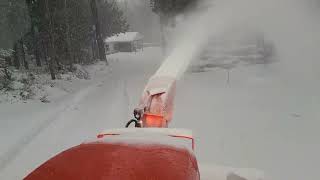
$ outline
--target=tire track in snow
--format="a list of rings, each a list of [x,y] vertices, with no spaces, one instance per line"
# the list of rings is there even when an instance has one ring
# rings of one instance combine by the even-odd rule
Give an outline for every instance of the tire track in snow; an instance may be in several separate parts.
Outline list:
[[[124,94],[126,83],[122,81],[118,74],[114,72],[110,72],[105,78],[98,80],[100,81],[82,90],[75,94],[68,104],[60,108],[56,109],[48,119],[35,127],[5,153],[0,158],[0,179],[21,179],[44,161],[67,147],[70,147],[74,145],[68,141],[73,138],[75,143],[80,143],[86,139],[82,134],[93,134],[98,133],[101,129],[96,127],[105,127],[100,118],[96,121],[91,121],[92,118],[88,117],[96,113],[103,116],[103,119],[118,119],[120,120],[127,117],[123,110],[125,103]],[[38,156],[36,160],[25,158],[33,152],[37,152]],[[83,126],[89,126],[90,131],[83,132]],[[105,111],[105,105],[110,105],[110,111]],[[78,139],[74,136],[80,137],[81,141],[78,142]],[[119,68],[117,64],[113,64],[115,68]],[[18,173],[15,173],[15,169],[19,169]],[[60,139],[63,135],[66,139]],[[94,132],[89,132],[94,128]],[[51,137],[46,137],[49,133]],[[42,144],[43,148],[38,148]],[[84,122],[82,119],[88,119]],[[64,101],[58,105],[65,103]],[[80,116],[76,113],[80,112]],[[79,136],[79,128],[81,133]],[[55,147],[51,145],[58,145]],[[49,142],[44,142],[45,140]]]
[[[83,94],[78,96],[80,98],[73,98],[73,100],[64,102],[69,102],[68,105],[55,110],[49,110],[51,117],[41,124],[41,128],[34,128],[28,136],[30,138],[24,138],[20,142],[24,142],[22,148],[21,143],[17,143],[17,147],[16,152],[7,154],[11,158],[3,159],[0,163],[7,162],[0,170],[0,179],[21,179],[45,161],[62,150],[84,141],[105,128],[115,128],[124,126],[128,119],[128,112],[131,114],[132,103],[136,101],[135,96],[140,95],[140,85],[142,88],[147,78],[145,74],[151,74],[156,67],[157,63],[150,63],[149,58],[148,61],[133,61],[136,57],[129,56],[124,58],[121,62],[111,62],[107,78],[104,76],[99,76],[99,83],[87,89],[87,93],[83,92]],[[147,59],[145,56],[140,58]],[[33,131],[37,129],[38,132]],[[63,105],[62,103],[57,105]]]
[[[46,120],[42,121],[39,125],[33,128],[18,141],[12,146],[4,153],[0,156],[0,172],[4,170],[15,158],[23,149],[26,146],[37,136],[44,130],[57,120],[59,120],[61,116],[62,115],[66,112],[71,110],[74,109],[75,105],[77,104],[83,99],[92,91],[94,86],[91,86],[86,88],[75,94],[73,99],[66,105],[54,111],[54,115]]]

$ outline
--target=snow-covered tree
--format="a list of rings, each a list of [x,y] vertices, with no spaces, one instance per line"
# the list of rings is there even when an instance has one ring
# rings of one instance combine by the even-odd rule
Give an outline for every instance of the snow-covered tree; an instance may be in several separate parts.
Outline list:
[[[162,46],[164,50],[164,54],[166,52],[167,44],[166,36],[164,30],[165,32],[165,27],[170,26],[174,26],[176,25],[175,21],[175,17],[179,14],[183,13],[190,7],[194,5],[199,1],[197,0],[150,0],[150,5],[152,9],[152,11],[159,15],[160,17],[160,26]]]

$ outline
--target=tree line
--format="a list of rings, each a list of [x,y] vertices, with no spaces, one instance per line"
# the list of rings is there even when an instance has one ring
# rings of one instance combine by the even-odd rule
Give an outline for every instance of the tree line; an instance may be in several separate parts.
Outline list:
[[[13,49],[12,54],[12,58],[5,58],[5,64],[19,69],[30,69],[30,66],[41,67],[46,68],[51,75],[52,80],[56,78],[56,75],[59,71],[70,70],[74,64],[78,64],[91,63],[98,59],[102,60],[106,60],[104,44],[103,40],[107,37],[118,33],[127,31],[129,27],[124,17],[123,13],[118,6],[116,0],[3,0],[0,5],[0,29],[1,33],[0,38],[0,45],[8,49]]]

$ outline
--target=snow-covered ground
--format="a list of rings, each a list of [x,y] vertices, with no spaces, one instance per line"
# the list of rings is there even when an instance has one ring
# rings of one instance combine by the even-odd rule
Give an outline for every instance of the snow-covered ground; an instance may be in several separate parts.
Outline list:
[[[160,60],[159,49],[146,49],[146,51],[135,54],[119,54],[114,57],[110,56],[110,67],[107,67],[102,63],[91,68],[98,68],[95,70],[90,70],[93,74],[91,80],[82,80],[77,82],[73,82],[68,85],[64,84],[63,87],[68,87],[69,93],[65,94],[56,89],[51,94],[56,97],[50,97],[51,103],[45,104],[37,101],[33,102],[17,104],[0,104],[0,112],[1,116],[0,125],[0,179],[21,179],[32,170],[50,157],[67,148],[78,144],[90,138],[94,137],[101,131],[107,128],[119,128],[124,126],[131,114],[128,103],[132,108],[137,101],[143,88],[144,83],[147,81],[149,75],[157,69],[156,65]]]
[[[320,148],[318,141],[319,114],[318,110],[320,106],[319,85],[315,83],[290,81],[278,77],[275,63],[267,65],[240,66],[231,70],[229,83],[227,83],[227,70],[215,68],[203,73],[187,73],[178,83],[175,114],[171,127],[193,129],[196,139],[196,154],[200,164],[202,180],[225,180],[225,175],[230,171],[256,179],[264,174],[269,180],[283,180],[320,179],[317,173]],[[160,48],[149,47],[142,52],[134,53],[120,53],[109,56],[110,67],[106,67],[103,63],[91,67],[92,79],[81,82],[71,84],[68,89],[73,89],[68,93],[59,94],[51,98],[51,103],[31,102],[19,104],[0,104],[0,179],[10,180],[21,179],[31,171],[49,158],[66,149],[94,137],[104,129],[113,128],[121,128],[131,116],[131,112],[137,104],[145,84],[150,76],[155,72],[163,60]]]
[[[317,172],[319,159],[320,144],[317,140],[319,136],[318,128],[320,124],[319,119],[320,115],[318,110],[320,106],[319,85],[308,82],[283,81],[271,68],[277,64],[267,66],[261,65],[235,68],[230,73],[230,83],[227,85],[227,71],[218,69],[203,73],[185,75],[178,86],[177,102],[173,126],[193,129],[197,140],[197,157],[201,163],[212,162],[222,165],[237,167],[256,168],[264,171],[267,179],[277,180],[286,179],[294,180],[305,179],[316,179],[320,177]]]

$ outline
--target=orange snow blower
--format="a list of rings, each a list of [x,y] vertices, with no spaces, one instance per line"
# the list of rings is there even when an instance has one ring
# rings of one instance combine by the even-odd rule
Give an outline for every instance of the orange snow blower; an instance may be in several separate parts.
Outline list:
[[[149,82],[144,90],[138,107],[134,111],[134,116],[137,120],[132,120],[127,124],[127,128],[131,122],[136,122],[136,127],[155,128],[167,128],[170,121],[171,121],[173,113],[173,105],[175,93],[176,85],[175,79],[170,77],[154,77],[149,80]]]
[[[139,105],[134,111],[134,119],[127,123],[126,128],[122,129],[107,130],[98,134],[97,139],[80,145],[67,150],[50,159],[27,176],[25,180],[95,180],[200,180],[200,176],[197,161],[194,155],[194,141],[191,131],[185,130],[167,128],[172,118],[174,97],[176,83],[174,78],[168,77],[152,77],[143,92]],[[136,128],[128,128],[133,121]]]

